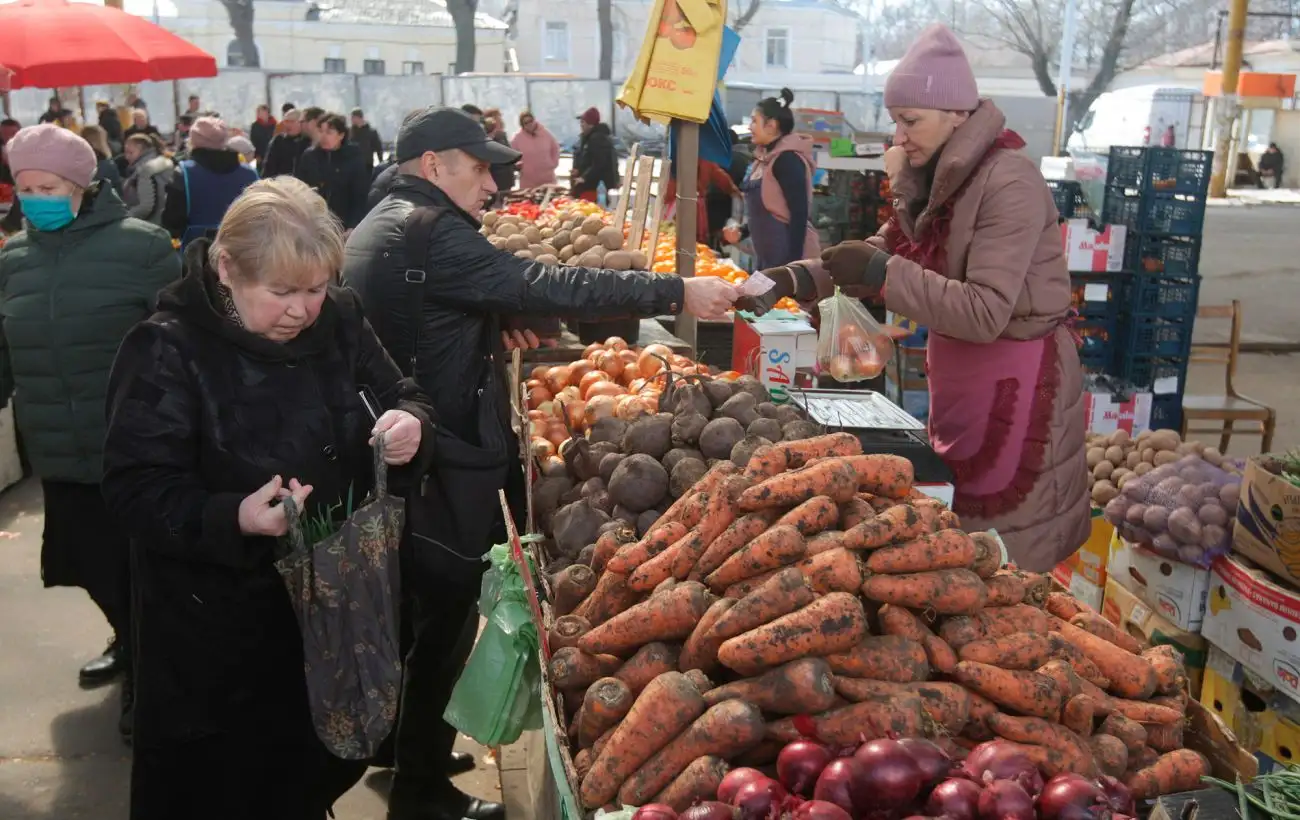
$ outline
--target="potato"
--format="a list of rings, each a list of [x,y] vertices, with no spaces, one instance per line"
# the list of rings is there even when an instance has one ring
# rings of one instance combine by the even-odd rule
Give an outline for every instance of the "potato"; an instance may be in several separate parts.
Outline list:
[[[1112,480],[1117,484],[1115,485],[1121,489],[1131,484],[1135,487],[1135,489],[1139,487],[1138,483],[1139,477],[1134,473],[1125,471],[1124,474],[1116,478],[1112,475]],[[1137,492],[1142,492],[1138,488]]]
[[[1202,451],[1201,455],[1204,460],[1210,464],[1216,467],[1221,465],[1223,461],[1223,456],[1217,448],[1213,448],[1207,447]]]
[[[1154,465],[1146,462],[1139,462],[1133,469],[1134,473],[1139,476],[1143,476],[1154,469]]]
[[[1094,469],[1097,465],[1106,460],[1105,451],[1102,447],[1092,447],[1087,450],[1086,457],[1086,461],[1087,465],[1090,470]]]
[[[1171,464],[1177,461],[1179,457],[1177,453],[1170,450],[1157,450],[1154,455],[1153,462],[1156,466],[1162,466],[1167,464]]]
[[[1093,468],[1092,476],[1095,481],[1108,480],[1115,469],[1111,462],[1107,461],[1102,461]]]
[[[539,232],[541,237],[543,240],[548,239],[554,236],[556,232],[554,228],[548,226],[546,227],[542,227]]]
[[[629,251],[631,258],[630,269],[635,270],[647,270],[650,266],[646,253],[640,250]]]
[[[618,250],[612,250],[604,256],[604,264],[607,268],[621,271],[630,269],[631,265],[631,261],[630,254],[624,251]]]
[[[507,250],[514,251],[527,250],[529,246],[528,240],[520,234],[512,234],[507,239],[506,246]]]
[[[534,257],[534,261],[542,264],[551,265],[558,265],[559,261],[558,257],[552,254],[546,253],[542,253]]]
[[[595,247],[598,242],[594,236],[584,234],[576,237],[573,241],[573,246],[575,254],[583,254]]]
[[[1134,472],[1125,467],[1115,467],[1110,476],[1110,480],[1118,486],[1120,481]]]
[[[543,244],[532,244],[527,248],[534,257],[551,252]]]
[[[565,246],[572,244],[572,240],[569,231],[565,230],[557,230],[550,238],[550,244],[557,248],[561,249]]]
[[[623,232],[620,228],[612,226],[600,228],[596,235],[601,244],[609,250],[618,250],[622,249],[624,242]]]
[[[1105,460],[1110,462],[1114,465],[1119,465],[1124,463],[1125,457],[1124,453],[1121,447],[1112,445],[1104,451]]]
[[[603,268],[604,256],[600,249],[592,249],[583,254],[574,264],[582,267],[595,268]]]
[[[1149,438],[1153,431],[1149,429],[1145,429],[1136,436],[1135,441],[1142,442]]]
[[[1118,496],[1118,488],[1107,480],[1099,480],[1093,485],[1092,492],[1092,500],[1099,505],[1106,505]]]
[[[1143,517],[1143,526],[1149,531],[1154,534],[1166,531],[1170,511],[1166,508],[1158,505],[1153,505],[1146,508]]]
[[[1177,556],[1179,549],[1179,545],[1175,539],[1168,533],[1163,532],[1155,534],[1151,542],[1154,549],[1160,553],[1167,556],[1172,557]]]
[[[1121,428],[1117,430],[1109,436],[1109,443],[1113,445],[1118,445],[1122,446],[1130,442],[1131,438],[1129,432]]]
[[[1214,525],[1222,527],[1226,527],[1229,520],[1228,514],[1216,497],[1213,501],[1208,501],[1201,506],[1197,511],[1198,519],[1205,525]]]
[[[1141,460],[1147,463],[1154,463],[1154,458],[1155,452],[1154,448],[1148,446],[1141,450]]]
[[[1128,509],[1133,503],[1123,495],[1116,495],[1111,501],[1106,504],[1105,511],[1106,518],[1113,523],[1124,521]]]
[[[520,233],[518,229],[513,223],[504,222],[496,226],[494,230],[495,235],[505,237],[510,237]]]
[[[1226,484],[1219,489],[1219,499],[1225,509],[1231,514],[1235,514],[1237,508],[1240,500],[1240,484]]]
[[[484,214],[481,221],[484,227],[491,228],[498,224],[500,218],[500,214],[493,212],[489,212]]]
[[[1207,524],[1202,528],[1201,539],[1201,546],[1207,550],[1222,551],[1230,538],[1229,530],[1226,527],[1215,524]]]
[[[1190,544],[1199,544],[1202,534],[1202,527],[1195,511],[1189,507],[1180,507],[1168,515],[1168,532],[1181,543]]]
[[[1180,506],[1184,506],[1196,510],[1201,505],[1204,495],[1200,485],[1190,483],[1183,486],[1178,492],[1176,497]]]
[[[1159,451],[1175,451],[1181,442],[1180,438],[1177,433],[1170,430],[1161,430],[1153,433],[1150,437],[1150,446]]]
[[[581,229],[584,234],[595,236],[605,225],[604,221],[600,216],[592,215],[583,220],[581,224]]]
[[[540,229],[532,225],[530,225],[523,228],[522,233],[527,238],[530,243],[540,243],[542,237]]]
[[[1139,527],[1143,526],[1144,517],[1147,509],[1147,505],[1140,503],[1134,503],[1126,510],[1125,521],[1132,526]]]
[[[496,236],[487,237],[489,242],[494,248],[500,249],[504,249],[508,240],[506,237]]]
[[[568,245],[560,250],[558,257],[561,262],[566,262],[575,256],[575,250],[573,245]]]
[[[521,250],[515,251],[514,255],[519,258],[531,260],[533,257],[533,255],[528,249]]]
[[[1140,452],[1135,449],[1128,452],[1124,462],[1129,469],[1135,469],[1142,461]]]

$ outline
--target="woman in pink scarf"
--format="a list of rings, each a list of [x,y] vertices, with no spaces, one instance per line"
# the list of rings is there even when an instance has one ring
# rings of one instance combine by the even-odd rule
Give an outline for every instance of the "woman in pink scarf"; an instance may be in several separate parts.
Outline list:
[[[525,111],[520,116],[520,129],[511,142],[511,147],[523,154],[518,164],[520,175],[519,184],[521,189],[529,189],[557,183],[556,170],[559,164],[560,148],[557,140],[545,127],[540,124],[530,112]]]
[[[1090,530],[1081,367],[1067,320],[1071,307],[1070,282],[1052,196],[1031,158],[1017,150],[1025,145],[991,101],[979,98],[973,73],[958,41],[948,29],[938,24],[923,32],[887,80],[883,99],[897,125],[891,182],[897,215],[874,237],[864,242],[847,242],[826,251],[821,259],[834,282],[859,298],[883,298],[887,308],[929,328],[930,443],[956,476],[955,509],[967,530],[997,529],[1021,569],[1047,571],[1082,546]]]

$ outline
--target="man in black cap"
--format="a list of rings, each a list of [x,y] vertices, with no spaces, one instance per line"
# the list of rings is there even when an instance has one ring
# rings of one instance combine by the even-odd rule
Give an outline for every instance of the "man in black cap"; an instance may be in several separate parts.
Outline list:
[[[520,153],[491,139],[472,117],[457,109],[428,108],[408,118],[397,134],[396,152],[399,174],[388,194],[353,231],[347,243],[342,281],[360,295],[372,326],[395,361],[433,396],[438,418],[440,460],[408,503],[408,528],[402,563],[403,616],[412,631],[395,743],[396,771],[389,802],[389,819],[501,820],[505,808],[460,794],[446,776],[455,731],[440,718],[475,639],[483,554],[505,538],[496,493],[505,488],[516,514],[522,514],[523,473],[508,418],[509,396],[503,368],[502,318],[514,315],[579,316],[592,319],[688,313],[718,318],[736,301],[737,289],[716,276],[685,279],[669,274],[545,265],[497,249],[479,232],[482,209],[496,191],[491,166],[517,162]]]

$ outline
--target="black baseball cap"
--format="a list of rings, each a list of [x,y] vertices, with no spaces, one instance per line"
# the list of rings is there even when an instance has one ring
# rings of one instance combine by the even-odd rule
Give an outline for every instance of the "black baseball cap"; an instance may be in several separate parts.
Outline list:
[[[396,159],[399,163],[420,157],[425,153],[458,149],[479,160],[495,165],[511,164],[520,160],[521,153],[490,138],[479,123],[460,109],[430,107],[409,118],[400,128],[396,140]]]

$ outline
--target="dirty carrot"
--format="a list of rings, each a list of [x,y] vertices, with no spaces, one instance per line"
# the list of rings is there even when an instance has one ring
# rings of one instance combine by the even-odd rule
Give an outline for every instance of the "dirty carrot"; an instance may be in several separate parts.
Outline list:
[[[867,519],[846,531],[846,546],[856,549],[874,549],[891,543],[908,541],[927,532],[928,528],[917,509],[909,505],[899,504],[891,507],[871,518]]]
[[[628,685],[634,695],[639,693],[654,679],[663,673],[676,670],[678,666],[680,649],[675,645],[662,642],[652,642],[643,646],[616,671],[614,675]]]
[[[620,655],[629,654],[644,644],[654,641],[675,640],[686,638],[714,600],[705,587],[697,582],[684,582],[668,591],[629,608],[592,630],[579,640],[578,646],[588,652]]]
[[[866,617],[860,599],[849,593],[829,593],[798,610],[724,642],[719,650],[719,660],[727,667],[743,675],[752,675],[798,658],[813,655],[823,656],[846,650],[858,644],[867,634]]]
[[[1140,724],[1120,714],[1112,714],[1105,718],[1097,733],[1113,736],[1120,740],[1124,744],[1131,754],[1135,754],[1147,745],[1148,735],[1147,729]]]
[[[1080,613],[1090,611],[1076,599],[1064,592],[1050,592],[1047,597],[1045,605],[1046,610],[1053,615],[1067,622]]]
[[[703,694],[713,689],[715,685],[701,669],[690,669],[682,673],[697,686],[697,690]]]
[[[1052,627],[1081,650],[1111,682],[1111,691],[1121,696],[1137,700],[1144,700],[1153,696],[1158,683],[1154,668],[1148,660],[1125,650],[1072,624],[1058,621]]]
[[[640,541],[623,546],[607,563],[605,570],[622,574],[629,574],[643,563],[659,554],[686,535],[688,528],[679,521],[660,522],[650,529]]]
[[[987,606],[1012,606],[1024,602],[1027,588],[1026,580],[1015,573],[1000,570],[991,577],[984,580],[989,592]]]
[[[702,756],[713,755],[729,760],[763,741],[766,728],[761,711],[755,705],[739,700],[727,700],[709,708],[689,726],[635,771],[624,783],[618,793],[619,802],[625,805],[642,805],[662,790],[693,761]]]
[[[1053,657],[1067,662],[1076,674],[1086,682],[1090,683],[1093,687],[1108,688],[1110,683],[1091,660],[1077,647],[1058,633],[1052,631],[1049,635],[1053,650]],[[1110,708],[1106,708],[1107,714]]]
[[[1040,674],[1049,677],[1057,684],[1057,688],[1065,701],[1083,693],[1082,680],[1068,663],[1064,660],[1056,659],[1045,663],[1035,670]]]
[[[573,564],[557,573],[554,577],[552,584],[553,591],[552,602],[557,615],[567,615],[579,606],[595,589],[597,582],[597,577],[590,567],[580,564]]]
[[[839,676],[834,677],[835,691],[851,702],[859,702],[874,696],[894,696],[911,693],[921,696],[923,708],[935,723],[941,726],[950,734],[955,735],[963,729],[971,717],[972,694],[960,684],[944,682],[929,682],[898,683]]]
[[[786,459],[784,450],[775,445],[762,445],[754,450],[745,468],[741,474],[741,478],[749,482],[758,482],[775,476],[786,471],[789,466]]]
[[[787,470],[801,467],[813,459],[860,455],[863,451],[860,439],[851,433],[842,432],[818,436],[806,439],[779,443],[775,445],[786,456]]]
[[[589,748],[603,734],[625,717],[635,700],[635,696],[625,682],[613,677],[605,677],[594,682],[587,690],[576,722],[578,726],[578,744],[581,749]]]
[[[731,768],[723,758],[712,756],[703,756],[695,760],[674,779],[671,784],[653,798],[652,803],[668,806],[678,813],[683,812],[695,803],[714,798],[723,778]]]
[[[956,649],[974,640],[994,638],[1019,632],[1048,632],[1051,623],[1043,611],[1027,605],[1018,605],[1009,607],[990,607],[969,616],[945,619],[937,634]]]
[[[724,561],[750,541],[766,530],[774,521],[779,513],[778,509],[770,509],[744,515],[736,519],[716,538],[707,547],[688,576],[688,580],[701,580],[719,567]]]
[[[735,499],[746,486],[739,477],[731,476],[722,480],[711,496],[700,521],[693,529],[693,537],[681,544],[672,567],[673,576],[680,580],[686,580],[704,552],[736,519]]]
[[[731,585],[722,593],[724,597],[741,600],[760,587],[772,577],[781,572],[785,568],[778,568],[760,574]]]
[[[713,603],[698,622],[685,643],[679,658],[679,669],[685,673],[693,669],[709,671],[717,667],[717,649],[723,639],[712,636],[712,628],[737,602],[733,599],[722,598]]]
[[[883,634],[898,635],[921,643],[925,649],[930,667],[944,674],[951,674],[958,660],[956,652],[944,640],[940,638],[913,613],[902,607],[884,604],[877,614]]]
[[[858,644],[843,652],[827,655],[826,659],[836,676],[846,676],[898,683],[907,683],[926,680],[930,672],[927,656],[921,644],[904,637],[886,635],[866,637]]]
[[[792,525],[805,537],[814,535],[835,526],[839,519],[839,506],[827,496],[817,496],[797,506],[777,521],[777,525]]]
[[[660,524],[675,521],[682,521],[687,529],[695,526],[702,511],[702,506],[696,497],[700,494],[708,494],[727,477],[738,475],[741,470],[728,460],[722,460],[710,467],[706,473],[692,488],[693,492],[684,493],[664,513],[658,520]],[[682,514],[684,509],[689,506],[694,506],[694,519],[688,524]]]
[[[1149,702],[1112,697],[1113,713],[1117,713],[1137,722],[1145,724],[1173,724],[1181,722],[1184,718],[1184,712]]]
[[[1201,785],[1201,778],[1211,773],[1209,763],[1203,755],[1191,749],[1181,749],[1161,755],[1153,764],[1140,770],[1128,779],[1127,784],[1135,799],[1141,800],[1150,799],[1158,796],[1196,789]]]
[[[936,533],[922,535],[904,543],[882,547],[871,553],[866,559],[866,568],[871,572],[889,574],[903,574],[948,569],[968,568],[974,563],[977,551],[974,542],[964,533],[958,530],[944,530]]]
[[[1069,620],[1071,624],[1109,642],[1122,649],[1133,654],[1140,654],[1143,646],[1132,636],[1121,630],[1114,624],[1096,612],[1081,612]]]
[[[592,570],[598,574],[604,570],[608,562],[623,546],[638,541],[635,530],[631,525],[621,522],[618,526],[611,527],[600,534],[596,541],[596,548],[593,553],[591,565]]]
[[[669,577],[665,579],[653,589],[653,590],[650,594],[653,596],[669,590],[677,586],[679,582],[674,578]]]
[[[712,624],[709,637],[723,641],[742,634],[811,603],[815,595],[807,580],[797,568],[791,567],[780,570],[739,601]]]
[[[794,527],[786,525],[776,525],[754,539],[730,557],[716,570],[704,579],[712,589],[721,590],[735,583],[767,571],[791,564],[803,556],[805,548],[803,537]]]
[[[676,542],[636,567],[628,577],[627,585],[630,589],[640,592],[649,592],[656,589],[661,583],[674,578],[673,570],[676,559],[685,544],[693,539],[698,539],[698,529],[692,529]]]
[[[580,792],[584,805],[593,809],[607,804],[616,796],[621,785],[642,765],[680,733],[705,711],[703,698],[691,681],[679,672],[667,672],[653,680],[639,695],[582,782]]]
[[[737,505],[743,510],[750,511],[777,506],[791,506],[801,503],[819,495],[825,495],[838,502],[852,497],[854,477],[852,470],[843,460],[832,458],[804,468],[780,474],[751,487],[741,494]]]
[[[592,628],[590,623],[583,617],[575,615],[565,615],[556,619],[547,636],[548,649],[552,652],[570,646],[576,646],[577,640]]]
[[[792,661],[755,677],[738,680],[713,689],[704,695],[705,701],[710,705],[734,698],[750,702],[765,712],[777,714],[813,714],[830,709],[835,697],[830,666],[824,658],[809,657]]]
[[[999,736],[1011,741],[1046,747],[1066,756],[1071,765],[1071,769],[1091,776],[1095,767],[1090,748],[1085,740],[1065,726],[1035,717],[1016,717],[1003,714],[991,715],[987,720],[989,727]]]
[[[592,758],[592,753],[590,748],[582,748],[574,755],[573,762],[575,771],[579,779],[583,778],[590,769]]]
[[[1054,680],[1036,672],[1004,670],[990,665],[966,661],[957,664],[953,674],[955,679],[974,691],[1002,706],[1023,714],[1058,719],[1063,705],[1063,696]]]
[[[622,664],[617,657],[606,654],[591,654],[576,646],[561,648],[551,656],[548,666],[551,679],[558,690],[585,689],[597,680],[610,674]]]
[[[592,763],[598,758],[613,735],[618,726],[616,725],[605,732],[593,743],[590,749]]]
[[[862,595],[872,600],[913,608],[930,610],[942,614],[959,614],[977,612],[983,607],[987,592],[982,580],[971,571],[964,569],[945,569],[936,571],[894,575],[876,575],[866,578],[861,589]]]
[[[906,499],[912,490],[915,478],[912,462],[908,459],[900,456],[888,454],[868,454],[866,455],[850,455],[847,459],[853,469],[858,481],[857,487],[859,491],[893,499]]]
[[[998,571],[1002,564],[1002,549],[996,538],[989,533],[977,532],[969,535],[980,546],[984,548],[972,569],[983,579],[992,578]],[[940,530],[946,528],[944,517],[946,511],[939,516],[937,524]]]
[[[1118,778],[1123,776],[1128,767],[1129,752],[1126,746],[1118,739],[1110,735],[1096,734],[1088,738],[1088,743],[1099,770],[1103,774]]]
[[[839,529],[846,531],[862,523],[875,517],[876,513],[868,501],[859,496],[855,497],[840,505]]]
[[[1167,644],[1162,644],[1143,651],[1141,655],[1151,663],[1156,673],[1158,681],[1158,691],[1164,693],[1180,692],[1186,689],[1187,681],[1185,662],[1181,653],[1173,647]]]
[[[957,654],[962,661],[973,661],[1011,670],[1036,670],[1054,657],[1052,633],[1021,632],[995,638],[976,640],[962,646]]]
[[[858,592],[864,580],[862,564],[857,552],[842,548],[837,548],[807,557],[797,565],[817,593],[822,594],[833,591],[848,592]]]
[[[1164,752],[1174,751],[1184,746],[1184,721],[1180,721],[1173,723],[1147,726],[1148,744],[1157,751]]]
[[[871,696],[860,702],[840,707],[812,716],[813,735],[819,741],[834,746],[855,746],[864,738],[869,740],[887,737],[922,737],[928,717],[924,711],[922,698],[918,695],[909,693],[889,696]],[[767,738],[788,742],[803,738],[800,727],[810,720],[805,716],[780,719],[767,725]]]
[[[1087,694],[1079,694],[1069,699],[1062,710],[1061,719],[1062,724],[1081,737],[1086,738],[1092,734],[1095,711],[1095,704]]]
[[[806,548],[805,555],[809,557],[840,548],[845,547],[845,533],[841,530],[827,530],[805,539]]]

